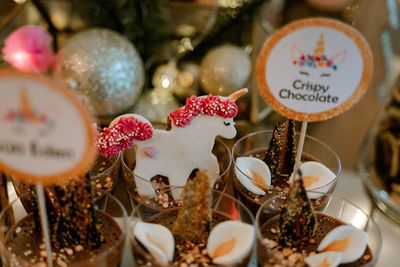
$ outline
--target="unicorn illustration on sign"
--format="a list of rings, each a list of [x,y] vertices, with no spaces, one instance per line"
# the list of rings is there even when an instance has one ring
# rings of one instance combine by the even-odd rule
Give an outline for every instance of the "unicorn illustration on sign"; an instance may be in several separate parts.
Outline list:
[[[210,185],[214,185],[219,175],[219,166],[217,158],[212,152],[216,136],[232,139],[237,135],[233,118],[238,114],[238,108],[235,102],[238,98],[247,93],[247,89],[242,89],[227,97],[209,95],[200,97],[192,96],[186,100],[186,105],[170,113],[169,117],[171,125],[171,130],[164,130],[154,129],[149,121],[137,114],[126,114],[118,117],[112,121],[109,127],[104,129],[99,135],[97,145],[99,153],[111,157],[134,144],[136,145],[136,163],[134,171],[136,185],[139,195],[146,197],[155,193],[150,180],[153,176],[160,175],[167,177],[171,186],[184,186],[192,171],[198,169],[206,172],[210,180]],[[179,190],[174,191],[174,199],[180,195]]]
[[[299,74],[306,76],[311,76],[319,78],[330,77],[334,72],[338,70],[340,64],[345,60],[346,56],[346,51],[341,51],[329,57],[325,52],[325,42],[324,35],[325,34],[321,33],[315,47],[313,54],[308,54],[304,53],[301,49],[296,46],[292,46],[292,51],[293,65],[296,65],[300,67]]]
[[[40,113],[36,112],[33,108],[27,91],[25,88],[21,88],[20,93],[20,105],[19,109],[12,109],[8,110],[3,118],[4,121],[11,123],[15,123],[17,126],[17,130],[21,132],[21,125],[32,125],[45,126],[42,128],[40,128],[40,133],[43,134],[49,129],[51,128],[53,123],[48,117],[45,113]]]

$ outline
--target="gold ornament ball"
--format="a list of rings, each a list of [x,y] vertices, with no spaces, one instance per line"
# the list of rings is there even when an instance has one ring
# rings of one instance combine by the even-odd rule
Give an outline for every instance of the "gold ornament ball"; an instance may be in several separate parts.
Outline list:
[[[68,86],[84,96],[89,102],[95,112],[98,116],[113,116],[124,112],[134,105],[142,90],[144,83],[144,70],[143,63],[136,49],[126,38],[119,34],[110,30],[97,28],[84,31],[73,36],[59,52],[56,64],[56,72]]]
[[[208,52],[202,61],[200,67],[200,79],[202,87],[207,93],[226,96],[243,87],[249,79],[252,67],[250,58],[243,49],[233,45],[227,44],[214,48]]]

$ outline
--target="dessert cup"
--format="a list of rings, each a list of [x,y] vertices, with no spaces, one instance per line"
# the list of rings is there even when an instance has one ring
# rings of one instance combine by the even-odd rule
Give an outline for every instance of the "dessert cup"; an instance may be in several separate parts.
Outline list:
[[[94,164],[90,170],[89,174],[94,187],[97,191],[96,192],[97,196],[101,196],[101,192],[111,193],[115,187],[119,176],[121,163],[121,153],[116,156],[112,158],[109,158],[99,154]]]
[[[97,207],[97,203],[95,203],[95,207],[99,221],[98,228],[105,241],[101,245],[100,247],[89,251],[84,249],[83,246],[77,245],[71,248],[52,248],[54,266],[93,266],[116,267],[120,265],[124,245],[128,219],[126,211],[122,204],[113,196],[105,192],[100,193],[108,197],[107,205],[103,205],[101,209]],[[1,258],[3,266],[46,266],[46,258],[45,247],[40,233],[35,233],[33,214],[28,212],[22,204],[29,195],[25,194],[15,200],[0,213],[0,221],[1,225],[0,236],[0,246]]]
[[[351,225],[358,229],[365,231],[368,235],[367,247],[364,253],[359,259],[354,262],[338,265],[341,266],[374,266],[379,258],[382,245],[382,239],[378,226],[371,217],[358,207],[344,199],[325,193],[325,197],[328,201],[324,207],[320,207],[316,214],[318,229],[311,246],[309,242],[306,248],[301,245],[294,250],[287,250],[285,256],[285,248],[281,248],[282,254],[276,250],[278,244],[279,228],[279,218],[283,203],[281,196],[275,196],[262,204],[257,213],[255,222],[257,237],[258,249],[257,253],[259,266],[273,266],[273,264],[281,264],[278,266],[299,266],[297,265],[290,265],[291,258],[300,257],[302,256],[290,256],[295,251],[301,253],[304,249],[307,253],[311,251],[316,251],[316,248],[329,231],[341,225]],[[270,261],[278,258],[282,260],[278,263]]]
[[[157,195],[161,191],[167,190],[165,189],[170,188],[181,188],[174,185],[169,185],[167,179],[165,179],[161,176],[157,176],[152,178],[152,182],[146,180],[137,175],[133,171],[135,164],[135,148],[125,151],[122,156],[122,169],[123,175],[132,204],[133,207],[140,203],[145,203],[149,201],[149,197],[141,197],[138,193],[136,188],[135,179],[139,179],[146,183],[152,183],[154,189],[157,190]],[[217,138],[214,146],[212,152],[217,158],[219,163],[220,173],[218,180],[214,184],[213,188],[218,191],[224,191],[227,184],[231,162],[231,155],[230,150],[224,142]]]
[[[235,171],[240,173],[248,179],[253,180],[240,166],[237,162],[238,157],[256,157],[262,160],[268,147],[269,141],[271,140],[273,131],[271,130],[264,130],[251,133],[239,139],[234,145],[232,149],[232,154],[234,171],[232,172],[235,195],[244,205],[252,211],[253,215],[255,215],[260,205],[268,199],[277,195],[286,195],[288,190],[288,184],[276,186],[273,184],[265,190],[265,195],[256,195],[245,188],[236,176]],[[308,195],[313,201],[317,201],[323,203],[323,199],[318,200],[322,195],[318,195],[317,192],[328,193],[333,193],[336,187],[337,179],[341,170],[341,163],[339,158],[335,152],[324,143],[310,136],[306,136],[305,139],[301,160],[303,162],[312,160],[321,163],[334,173],[336,177],[328,183],[321,186],[311,186],[307,189],[315,192]],[[297,146],[300,134],[296,133],[295,137]]]
[[[110,158],[103,155],[98,152],[96,159],[91,168],[89,172],[90,177],[93,185],[96,191],[97,197],[102,197],[102,192],[112,193],[117,183],[120,171],[121,163],[121,153],[119,153],[115,156]],[[98,135],[104,130],[99,127],[97,129]]]
[[[143,203],[139,203],[130,215],[131,222],[129,230],[130,240],[132,247],[132,251],[136,266],[160,266],[150,252],[135,238],[134,229],[137,223],[141,222],[159,224],[163,225],[171,230],[176,219],[179,211],[183,207],[175,206],[176,207],[162,208],[161,203],[159,211],[155,210],[150,214],[148,207]],[[250,211],[242,204],[231,196],[217,190],[213,190],[212,194],[211,203],[212,216],[209,231],[217,225],[222,222],[230,220],[245,222],[252,225],[254,224],[254,218]],[[240,263],[234,264],[228,266],[247,266],[252,252],[252,248]],[[175,247],[174,258],[173,262],[169,262],[168,266],[181,266],[177,260],[177,250]],[[209,262],[207,266],[224,266],[222,265],[214,265]],[[241,208],[242,212],[239,216],[238,210]],[[229,235],[230,233],[224,231],[224,235]],[[205,255],[204,251],[200,249],[204,256]],[[170,188],[169,190],[175,190],[176,188]],[[167,191],[168,194],[171,193]]]
[[[117,182],[120,170],[121,162],[121,155],[119,154],[112,158],[108,158],[98,154],[94,163],[89,172],[92,183],[95,190],[96,198],[100,198],[104,196],[103,192],[104,193],[111,193],[115,187]],[[15,190],[18,196],[24,195],[26,193],[30,190],[31,185],[16,177],[11,177]],[[28,211],[32,200],[28,195],[21,199],[22,203]]]

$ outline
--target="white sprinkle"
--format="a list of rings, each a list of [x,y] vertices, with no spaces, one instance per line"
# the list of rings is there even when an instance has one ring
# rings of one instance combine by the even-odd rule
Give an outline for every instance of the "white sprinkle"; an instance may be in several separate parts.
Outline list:
[[[47,256],[47,252],[43,250],[40,251],[40,256],[45,257]]]
[[[73,255],[73,250],[70,248],[65,248],[66,253],[69,255]]]

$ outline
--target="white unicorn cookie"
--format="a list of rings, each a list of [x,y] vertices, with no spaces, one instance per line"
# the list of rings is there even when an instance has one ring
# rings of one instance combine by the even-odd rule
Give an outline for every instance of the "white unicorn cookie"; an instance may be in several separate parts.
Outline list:
[[[170,113],[171,129],[167,130],[154,129],[149,121],[137,114],[126,114],[118,117],[112,121],[109,127],[99,134],[97,145],[99,153],[111,157],[116,155],[133,144],[136,144],[136,164],[133,171],[135,175],[135,183],[140,196],[149,196],[155,194],[150,180],[153,176],[160,175],[167,177],[171,186],[184,186],[192,171],[196,169],[204,171],[210,179],[210,185],[214,185],[220,172],[217,158],[212,152],[216,136],[221,136],[228,139],[233,139],[236,135],[233,118],[238,114],[238,108],[235,102],[238,98],[247,93],[247,89],[242,89],[226,97],[209,95],[205,96],[192,96],[186,100],[186,105]],[[179,197],[179,192],[174,190],[174,198]]]

